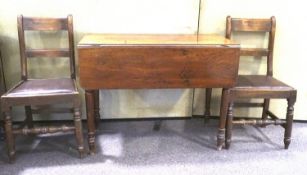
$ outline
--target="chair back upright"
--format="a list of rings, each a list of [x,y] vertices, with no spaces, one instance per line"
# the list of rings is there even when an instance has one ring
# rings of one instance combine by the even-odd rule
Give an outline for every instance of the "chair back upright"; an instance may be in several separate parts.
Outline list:
[[[66,57],[70,59],[69,64],[70,62],[70,76],[72,79],[76,79],[75,66],[74,40],[73,37],[73,19],[72,15],[68,15],[67,18],[52,18],[24,17],[19,14],[17,23],[18,25],[18,31],[19,43],[21,63],[21,80],[27,80],[28,76],[27,59],[35,57],[47,57],[51,58],[62,57]],[[49,49],[43,48],[35,49],[26,47],[25,31],[37,31],[41,32],[48,31],[67,31],[68,41],[68,48],[55,48]]]
[[[267,68],[266,75],[269,76],[273,76],[273,55],[274,43],[275,35],[276,21],[274,16],[273,16],[269,19],[259,19],[237,18],[231,18],[229,15],[226,19],[226,38],[231,39],[233,32],[261,32],[268,33],[268,43],[266,48],[242,48],[241,46],[240,56],[255,56],[263,58],[267,58]]]

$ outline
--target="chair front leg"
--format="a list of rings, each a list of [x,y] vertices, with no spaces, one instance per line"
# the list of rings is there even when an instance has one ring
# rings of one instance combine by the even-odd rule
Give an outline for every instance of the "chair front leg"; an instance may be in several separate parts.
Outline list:
[[[292,98],[287,99],[288,103],[287,109],[286,120],[285,128],[284,141],[284,148],[287,149],[288,149],[289,146],[291,141],[292,126],[293,122],[293,117],[294,107],[293,107],[295,102],[295,98],[294,97]]]
[[[81,159],[82,158],[83,158],[85,150],[84,152],[84,143],[82,128],[82,124],[80,112],[80,108],[75,107],[74,110],[74,118],[75,132],[78,148],[79,154]]]
[[[4,112],[4,125],[6,137],[6,140],[8,152],[9,162],[12,163],[15,159],[15,142],[13,133],[12,124],[11,115],[11,111],[10,109],[6,109]]]

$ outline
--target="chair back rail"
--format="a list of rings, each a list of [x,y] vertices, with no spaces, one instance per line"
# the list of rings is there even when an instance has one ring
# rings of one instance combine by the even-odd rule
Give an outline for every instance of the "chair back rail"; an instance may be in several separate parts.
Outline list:
[[[268,44],[267,48],[241,48],[240,56],[256,56],[260,57],[267,58],[267,70],[266,74],[269,76],[273,76],[273,52],[275,35],[276,21],[274,16],[273,16],[269,19],[257,19],[237,18],[231,18],[229,15],[226,19],[226,38],[230,39],[231,37],[233,32],[267,32],[269,33],[268,40]]]
[[[23,15],[19,15],[17,20],[20,51],[21,65],[21,77],[24,81],[28,79],[27,64],[27,58],[40,57],[48,57],[52,58],[59,57],[68,57],[70,60],[70,70],[71,78],[76,79],[75,70],[75,59],[73,33],[73,20],[72,15],[68,15],[67,18],[54,18],[24,17]],[[46,49],[42,48],[36,49],[30,48],[32,49],[26,47],[25,32],[28,31],[42,31],[40,32],[49,31],[67,31],[68,37],[68,48],[58,48]]]

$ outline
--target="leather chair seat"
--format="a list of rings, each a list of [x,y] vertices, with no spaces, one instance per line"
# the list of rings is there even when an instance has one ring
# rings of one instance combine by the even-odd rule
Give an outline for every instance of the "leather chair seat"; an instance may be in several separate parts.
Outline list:
[[[69,78],[62,78],[58,79],[32,79],[25,81],[22,82],[17,86],[6,93],[3,97],[3,98],[8,97],[27,97],[32,96],[30,97],[39,96],[51,95],[58,94],[69,94],[78,93],[76,89],[74,80]]]
[[[271,90],[290,91],[295,89],[292,87],[278,80],[273,77],[268,76],[264,75],[239,75],[235,86],[233,89],[243,90],[244,89],[251,89],[256,90],[254,89],[263,90]]]

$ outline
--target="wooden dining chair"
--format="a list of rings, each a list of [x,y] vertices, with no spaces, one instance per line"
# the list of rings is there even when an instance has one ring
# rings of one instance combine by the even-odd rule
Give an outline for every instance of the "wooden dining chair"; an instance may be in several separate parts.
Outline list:
[[[227,150],[231,144],[232,126],[234,124],[248,124],[264,126],[271,124],[280,125],[285,128],[284,139],[284,146],[286,150],[288,148],[291,140],[291,133],[292,129],[294,104],[296,100],[296,95],[297,93],[295,89],[278,80],[273,77],[273,53],[275,33],[275,25],[276,27],[275,17],[271,17],[270,19],[257,19],[235,18],[228,16],[226,22],[226,38],[230,39],[234,32],[238,34],[246,32],[254,32],[258,33],[263,32],[268,36],[268,43],[266,48],[245,48],[241,46],[240,56],[247,56],[265,58],[267,63],[266,75],[239,75],[235,87],[228,89],[223,89],[222,96],[222,101],[220,117],[220,125],[226,125],[226,137],[225,144]],[[263,108],[261,119],[245,119],[233,120],[233,107],[259,107]],[[287,107],[286,120],[277,119],[279,118],[269,110],[270,99],[287,99]],[[263,103],[246,103],[238,102],[238,99],[251,99],[253,98],[264,99]],[[218,148],[221,149],[223,144],[222,137],[218,137]]]
[[[8,147],[8,155],[11,162],[15,159],[15,146],[14,135],[19,134],[36,134],[74,131],[76,136],[79,154],[81,158],[84,153],[83,139],[81,117],[80,112],[81,100],[76,85],[75,60],[73,31],[73,19],[71,15],[66,18],[39,18],[23,17],[21,14],[18,18],[18,32],[21,63],[21,81],[18,83],[6,93],[1,96],[1,104],[4,115],[5,130],[7,147]],[[69,59],[70,69],[70,73],[69,77],[38,79],[28,78],[28,67],[27,60],[33,58],[33,57],[40,58],[46,57],[54,59],[58,59],[65,57]],[[65,108],[51,108],[49,112],[68,112],[73,113],[74,119],[74,126],[64,126],[38,127],[33,125],[32,120],[32,113],[35,114],[43,111],[36,107],[44,105],[52,105],[55,104],[71,104],[72,108],[67,109]],[[68,48],[49,48],[45,49],[39,48],[37,49],[26,47],[26,31],[48,32],[53,31],[64,31],[67,37]],[[12,124],[11,108],[15,106],[25,106],[27,127],[21,128],[12,127],[13,123]],[[54,67],[54,71],[56,71],[56,67]]]

